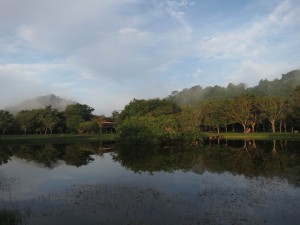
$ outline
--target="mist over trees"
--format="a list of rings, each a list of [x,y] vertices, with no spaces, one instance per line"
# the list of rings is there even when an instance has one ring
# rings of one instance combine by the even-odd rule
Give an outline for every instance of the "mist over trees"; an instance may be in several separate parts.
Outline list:
[[[136,143],[159,143],[170,140],[197,139],[200,132],[260,132],[292,132],[300,130],[300,71],[298,70],[282,75],[282,79],[276,79],[272,81],[261,80],[257,86],[247,89],[245,84],[229,84],[226,88],[217,86],[204,88],[200,86],[195,86],[189,89],[185,89],[180,92],[175,91],[169,96],[163,99],[134,99],[126,105],[122,111],[113,111],[110,119],[102,115],[98,116],[93,114],[94,109],[86,104],[75,103],[66,106],[64,110],[59,110],[50,105],[41,108],[21,110],[14,114],[6,110],[0,110],[0,133],[5,134],[41,134],[64,133],[93,133],[114,132],[116,128],[121,141]]]
[[[120,139],[125,142],[143,143],[144,144],[148,142],[160,143],[170,140],[179,140],[186,139],[195,140],[201,131],[208,132],[243,132],[247,133],[252,132],[294,132],[300,128],[300,71],[293,71],[282,76],[280,80],[277,79],[273,81],[261,80],[258,85],[252,88],[246,88],[246,85],[242,83],[238,85],[230,84],[225,88],[217,86],[204,88],[200,86],[195,86],[189,89],[185,89],[180,92],[175,91],[168,97],[164,99],[134,100],[129,103],[119,115],[117,123],[117,129],[120,135]]]
[[[59,97],[53,94],[49,94],[51,95],[40,96],[36,98],[23,101],[15,105],[7,107],[4,109],[7,111],[14,114],[22,110],[41,109],[47,106],[51,105],[51,106],[59,111],[63,111],[66,109],[67,105],[76,104],[76,102],[74,101]]]
[[[300,83],[300,70],[295,70],[283,75],[281,79],[276,79],[272,81],[265,80],[260,80],[257,86],[247,88],[245,83],[241,83],[236,85],[229,83],[227,87],[221,87],[217,85],[204,88],[203,89],[200,85],[189,88],[186,88],[180,91],[173,91],[171,95],[167,98],[174,101],[180,105],[194,105],[198,104],[202,101],[205,101],[219,99],[232,99],[239,96],[243,94],[249,95],[262,96],[278,96],[289,99],[291,96],[292,92]]]
[[[41,134],[64,133],[89,133],[112,132],[114,131],[114,123],[110,123],[110,125],[103,126],[107,119],[110,119],[103,116],[99,116],[91,114],[94,110],[93,108],[85,104],[76,103],[77,104],[68,105],[64,111],[59,111],[50,105],[40,109],[22,110],[18,112],[14,115],[9,112],[5,110],[0,110],[0,131],[4,134]]]

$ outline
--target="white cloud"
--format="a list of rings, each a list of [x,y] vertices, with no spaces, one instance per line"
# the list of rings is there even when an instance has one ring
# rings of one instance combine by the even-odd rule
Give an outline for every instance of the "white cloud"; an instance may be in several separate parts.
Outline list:
[[[5,0],[0,2],[0,51],[4,54],[0,54],[0,94],[12,93],[12,96],[22,96],[30,92],[46,94],[53,93],[62,96],[72,96],[77,100],[99,107],[103,105],[111,110],[110,102],[116,102],[117,109],[133,98],[167,96],[169,92],[187,85],[205,84],[216,81],[231,82],[241,82],[251,77],[253,82],[270,74],[276,74],[294,69],[299,55],[300,21],[300,3],[296,0],[277,1],[278,5],[274,7],[270,0],[265,1],[273,10],[264,15],[255,16],[255,10],[251,10],[248,20],[241,23],[234,23],[229,29],[216,24],[199,24],[210,13],[214,16],[214,11],[208,12],[200,11],[206,15],[198,14],[197,9],[201,9],[202,5],[210,4],[209,1],[193,2],[186,0],[113,0],[63,1]],[[10,101],[1,99],[0,106]],[[254,1],[253,5],[260,5],[262,1]]]
[[[185,37],[189,39],[192,34],[193,30],[186,18],[185,10],[190,6],[192,6],[194,3],[187,0],[168,0],[162,1],[158,0],[154,0],[154,3],[157,9],[166,13],[172,18],[180,24],[185,31],[184,32]]]
[[[267,46],[273,43],[268,39],[276,38],[277,35],[289,35],[288,33],[284,34],[285,30],[290,26],[300,27],[293,19],[296,12],[299,12],[299,7],[295,7],[289,0],[284,0],[267,16],[246,26],[244,26],[228,32],[223,32],[204,39],[200,41],[199,50],[201,52],[205,52],[206,56],[215,59],[231,59],[239,57],[255,58],[265,54],[276,46]]]
[[[204,71],[201,69],[199,68],[198,67],[193,75],[195,78],[201,77],[203,75]]]
[[[278,63],[275,66],[273,63],[265,62],[256,62],[249,60],[244,60],[237,69],[236,71],[229,75],[227,77],[228,82],[237,84],[238,83],[245,83],[249,86],[252,86],[257,85],[259,80],[264,79],[272,80],[276,78],[280,78],[282,74],[284,74],[290,71],[295,69],[299,69],[299,64],[295,63],[282,62]]]

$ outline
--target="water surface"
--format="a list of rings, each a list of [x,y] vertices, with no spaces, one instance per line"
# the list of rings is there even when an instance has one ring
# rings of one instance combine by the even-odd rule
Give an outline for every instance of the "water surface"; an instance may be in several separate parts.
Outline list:
[[[218,140],[191,146],[165,147],[161,148],[129,146],[114,146],[108,143],[85,143],[50,145],[0,145],[0,219],[5,222],[9,217],[11,224],[106,224],[299,224],[300,192],[300,165],[299,142],[272,141],[235,141]]]

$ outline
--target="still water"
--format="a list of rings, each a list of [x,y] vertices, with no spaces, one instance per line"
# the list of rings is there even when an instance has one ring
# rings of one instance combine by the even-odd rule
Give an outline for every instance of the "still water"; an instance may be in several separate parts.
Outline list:
[[[29,145],[0,145],[0,224],[72,225],[87,224],[91,225],[106,224],[242,224],[300,224],[300,142],[272,141],[233,141],[219,140],[219,141],[199,143],[193,146],[164,147],[160,148],[128,146],[115,146],[109,143],[89,143]]]

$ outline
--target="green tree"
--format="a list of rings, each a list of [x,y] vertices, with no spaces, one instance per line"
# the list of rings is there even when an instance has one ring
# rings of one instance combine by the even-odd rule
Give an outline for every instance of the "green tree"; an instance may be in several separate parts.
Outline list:
[[[94,109],[87,105],[85,105],[77,103],[77,104],[68,105],[65,110],[64,113],[64,114],[66,118],[66,125],[70,132],[76,132],[79,124],[86,121],[90,121],[91,120],[93,116],[92,113],[94,110]]]
[[[228,112],[227,101],[223,100],[213,100],[215,101],[206,102],[208,103],[204,104],[205,110],[204,124],[208,125],[208,126],[216,128],[218,133],[220,133],[220,127],[223,126],[224,126],[226,131],[227,131],[227,126],[230,120]]]
[[[292,94],[291,99],[291,116],[293,120],[294,124],[295,125],[299,127],[300,125],[300,85],[296,87]]]
[[[253,99],[251,96],[247,95],[244,95],[240,96],[231,101],[228,105],[228,110],[229,115],[233,121],[234,121],[241,124],[243,127],[244,133],[246,130],[246,128],[252,116],[253,108]]]
[[[170,100],[166,99],[162,99],[156,98],[157,99],[141,100],[137,100],[135,99],[125,106],[124,111],[123,109],[119,116],[119,121],[121,121],[128,117],[140,115],[139,116],[149,115],[150,116],[156,116],[172,114],[179,112],[180,112],[180,108],[177,104]]]
[[[21,130],[23,130],[24,134],[26,135],[28,131],[29,130],[33,127],[32,126],[34,118],[32,112],[29,110],[23,110],[19,112],[15,115],[16,120],[20,126]]]
[[[281,119],[285,116],[284,112],[285,112],[286,105],[284,99],[280,97],[266,97],[260,101],[260,109],[265,113],[266,117],[271,124],[272,128],[272,132],[275,133],[276,131],[276,122]]]
[[[4,110],[0,110],[0,129],[2,132],[2,134],[5,134],[6,130],[7,130],[13,121],[13,115],[8,112],[9,111]]]
[[[46,135],[47,133],[48,129],[52,135],[53,130],[58,123],[59,125],[60,120],[58,111],[56,110],[58,109],[53,109],[51,105],[50,106],[46,106],[45,109],[43,109],[39,110],[39,118],[38,116],[39,121],[43,124],[45,132]]]
[[[77,129],[78,133],[97,133],[99,129],[98,125],[96,120],[91,120],[93,121],[88,121],[82,122],[78,125]]]

